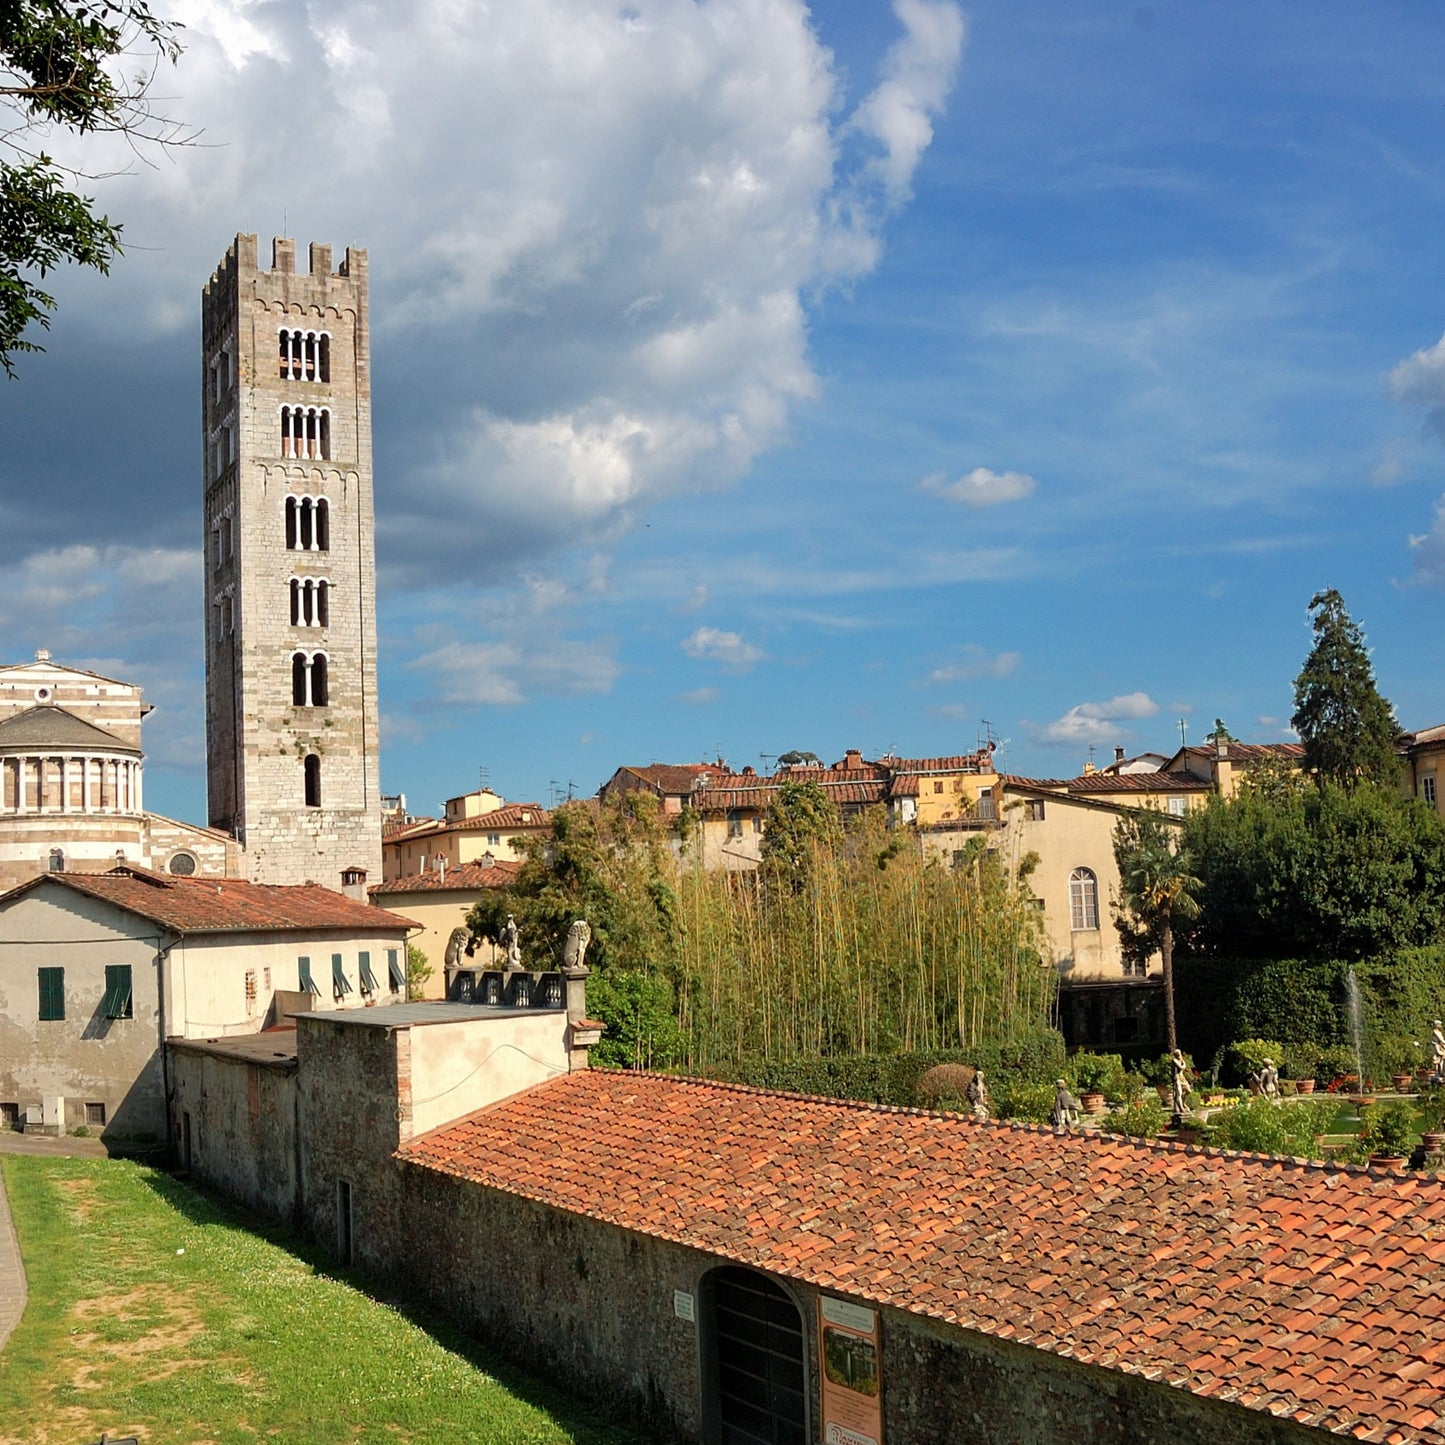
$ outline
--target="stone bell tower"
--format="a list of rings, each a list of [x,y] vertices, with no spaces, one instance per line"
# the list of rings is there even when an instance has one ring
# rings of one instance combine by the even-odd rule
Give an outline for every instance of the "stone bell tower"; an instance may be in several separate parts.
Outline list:
[[[208,804],[210,825],[234,834],[244,844],[247,878],[264,883],[316,882],[339,888],[343,869],[360,868],[381,878],[367,252],[350,247],[334,272],[330,246],[311,243],[308,272],[297,273],[294,241],[276,239],[269,271],[258,269],[256,236],[239,234],[202,294],[202,323]]]

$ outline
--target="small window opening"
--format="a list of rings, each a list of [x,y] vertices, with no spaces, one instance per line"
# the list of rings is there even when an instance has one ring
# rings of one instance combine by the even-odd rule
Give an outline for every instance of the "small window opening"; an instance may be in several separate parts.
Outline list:
[[[133,1017],[132,972],[130,964],[107,965],[105,969],[105,991],[101,1007],[102,1016],[109,1019],[128,1019]]]
[[[102,1102],[86,1102],[85,1107],[85,1124],[90,1127],[104,1127],[106,1123],[106,1105]]]
[[[65,871],[65,857],[63,851],[58,848],[50,849],[48,857],[48,872],[59,873]]]
[[[305,806],[318,809],[321,805],[321,758],[315,754],[308,754],[304,760],[304,784]]]
[[[294,706],[304,706],[308,704],[307,691],[308,662],[305,654],[298,652],[292,656],[292,685]]]
[[[325,655],[319,653],[314,655],[311,661],[311,696],[312,706],[325,707],[329,702],[328,673],[328,663]]]

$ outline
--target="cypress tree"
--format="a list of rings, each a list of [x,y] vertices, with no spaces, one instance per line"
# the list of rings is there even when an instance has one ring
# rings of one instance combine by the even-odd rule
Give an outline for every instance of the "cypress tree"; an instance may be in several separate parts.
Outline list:
[[[1389,784],[1398,782],[1399,766],[1396,743],[1400,730],[1390,703],[1379,693],[1362,630],[1348,614],[1338,590],[1330,589],[1315,594],[1309,605],[1313,614],[1314,644],[1295,682],[1295,711],[1291,720],[1304,745],[1304,765],[1319,781],[1334,781],[1349,789],[1362,778]]]

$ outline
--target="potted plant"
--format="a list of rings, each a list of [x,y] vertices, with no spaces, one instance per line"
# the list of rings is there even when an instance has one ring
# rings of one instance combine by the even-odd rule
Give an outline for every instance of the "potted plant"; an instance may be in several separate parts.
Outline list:
[[[1421,1133],[1421,1141],[1427,1155],[1439,1153],[1445,1146],[1445,1088],[1436,1085],[1420,1090],[1417,1100],[1417,1107]]]
[[[1362,1128],[1359,1140],[1368,1152],[1372,1163],[1400,1167],[1412,1151],[1415,1139],[1414,1111],[1402,1102],[1394,1102],[1367,1106],[1361,1113]]]
[[[1086,1113],[1096,1115],[1104,1113],[1106,1092],[1122,1087],[1123,1063],[1118,1055],[1104,1055],[1082,1052],[1073,1056],[1069,1065],[1075,1087],[1080,1097],[1080,1105]]]
[[[1281,1078],[1293,1081],[1297,1094],[1311,1094],[1315,1091],[1317,1059],[1319,1054],[1317,1046],[1312,1043],[1286,1043],[1282,1048],[1279,1060]]]

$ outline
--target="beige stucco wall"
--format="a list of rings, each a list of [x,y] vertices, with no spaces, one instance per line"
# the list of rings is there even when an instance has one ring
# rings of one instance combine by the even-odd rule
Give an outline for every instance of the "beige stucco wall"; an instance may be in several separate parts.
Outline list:
[[[418,1025],[411,1027],[412,1128],[418,1135],[569,1070],[565,1042],[567,1023],[564,1011],[519,1010],[464,1022]]]
[[[255,1032],[265,1025],[274,992],[299,988],[299,957],[309,957],[312,977],[321,994],[315,1006],[320,1009],[366,1007],[369,1000],[362,994],[358,955],[366,950],[379,988],[371,1003],[397,1003],[404,994],[390,992],[386,949],[396,948],[404,970],[405,933],[400,929],[385,935],[368,936],[342,932],[248,933],[194,936],[181,941],[173,949],[168,970],[170,1033],[189,1039]],[[332,954],[340,953],[352,991],[338,1001],[332,991]],[[246,973],[255,974],[255,1001],[246,1000]]]
[[[422,998],[441,999],[445,992],[444,962],[447,942],[454,929],[465,925],[468,912],[482,896],[483,890],[473,888],[420,893],[412,891],[387,893],[384,889],[373,895],[373,902],[383,908],[392,909],[422,925],[421,932],[412,936],[412,943],[423,951],[433,972],[424,985]],[[492,967],[496,962],[500,953],[492,944],[478,943],[474,956],[466,962],[468,967]]]
[[[164,1108],[158,1050],[161,1032],[156,981],[158,934],[153,927],[68,890],[41,888],[0,908],[0,1101],[26,1108],[54,1095],[66,1099],[64,1126],[84,1124],[86,1103],[104,1104],[108,1138],[164,1135]],[[100,1018],[107,965],[130,964],[132,977],[133,1018]],[[65,1019],[40,1022],[38,970],[42,967],[64,968]]]
[[[915,821],[924,826],[961,817],[978,816],[980,795],[987,792],[997,804],[1000,782],[994,773],[949,772],[919,775]]]

